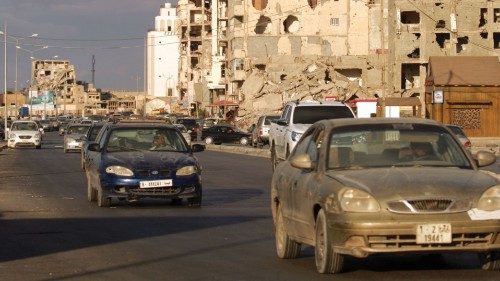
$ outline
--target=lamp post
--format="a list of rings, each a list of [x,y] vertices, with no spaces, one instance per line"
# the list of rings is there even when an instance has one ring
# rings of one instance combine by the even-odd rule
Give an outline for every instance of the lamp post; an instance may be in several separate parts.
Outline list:
[[[0,33],[1,35],[3,32],[4,38],[4,139],[6,140],[8,139],[7,128],[7,117],[8,119],[7,112],[7,34],[6,21],[4,21],[4,31]]]
[[[11,38],[15,40],[16,40],[16,51],[15,70],[15,91],[14,89],[15,95],[15,111],[17,115],[18,109],[18,101],[17,97],[18,89],[18,50],[20,49],[19,42],[22,38],[7,35],[7,37]],[[37,33],[33,33],[30,37],[29,35],[30,38],[34,38],[38,36],[38,34]]]
[[[19,46],[16,46],[17,49],[20,50],[27,52],[30,54],[30,63],[31,61],[30,68],[31,68],[33,64],[33,60],[35,59],[34,54],[37,52],[48,48],[48,46],[47,45],[40,48],[34,50],[30,50],[23,48]],[[28,89],[28,97],[30,101],[30,109],[29,116],[30,114],[30,119],[32,119],[32,113],[33,115],[32,108],[32,103],[31,90],[33,82],[33,74],[31,70],[30,71],[30,83]]]

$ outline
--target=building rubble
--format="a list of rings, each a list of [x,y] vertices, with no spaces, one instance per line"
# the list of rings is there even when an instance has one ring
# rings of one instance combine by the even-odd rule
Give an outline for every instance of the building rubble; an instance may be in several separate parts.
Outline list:
[[[285,65],[288,67],[279,72],[268,72],[255,68],[247,78],[243,84],[241,89],[243,100],[238,110],[238,117],[236,122],[240,126],[245,127],[255,122],[260,115],[271,114],[280,114],[285,103],[289,101],[304,100],[315,100],[322,101],[330,99],[334,99],[340,101],[347,101],[356,98],[367,98],[372,97],[359,84],[359,80],[350,80],[345,76],[335,71],[334,63],[327,59],[313,59],[295,58],[293,64],[283,64],[276,63],[274,66],[269,64],[265,67],[282,67]]]

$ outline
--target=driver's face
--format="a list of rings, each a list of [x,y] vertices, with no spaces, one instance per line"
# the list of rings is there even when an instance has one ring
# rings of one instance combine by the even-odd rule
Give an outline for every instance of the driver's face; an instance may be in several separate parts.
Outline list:
[[[165,145],[165,138],[161,135],[156,135],[154,138],[153,143],[156,145]]]

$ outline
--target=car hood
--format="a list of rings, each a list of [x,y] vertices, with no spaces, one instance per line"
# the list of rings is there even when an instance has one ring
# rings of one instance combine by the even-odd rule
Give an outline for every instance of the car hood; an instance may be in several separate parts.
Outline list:
[[[371,194],[377,198],[383,198],[395,200],[399,200],[404,198],[431,197],[448,197],[452,196],[461,197],[479,196],[489,187],[499,184],[500,181],[487,173],[479,170],[467,170],[454,168],[422,167],[412,168],[380,168],[357,170],[335,171],[328,171],[326,175],[340,182],[343,186],[361,189]]]
[[[114,165],[118,165],[134,169],[142,170],[167,168],[168,169],[177,169],[185,166],[192,165],[198,166],[196,161],[193,156],[188,153],[174,152],[144,151],[133,151],[129,152],[117,152],[107,153],[104,160],[107,166]]]
[[[39,133],[41,133],[37,130],[32,130],[34,131],[28,130],[15,130],[13,131],[9,131],[9,133],[17,134],[28,135],[34,136],[35,135]]]

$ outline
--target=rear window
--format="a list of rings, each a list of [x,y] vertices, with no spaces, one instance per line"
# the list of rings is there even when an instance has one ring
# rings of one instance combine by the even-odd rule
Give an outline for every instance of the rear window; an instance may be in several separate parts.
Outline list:
[[[346,106],[299,106],[295,108],[293,119],[293,123],[298,124],[312,124],[318,121],[323,120],[329,119],[348,118],[354,118],[353,114],[350,109]]]
[[[448,126],[449,129],[455,134],[460,136],[464,136],[464,137],[466,136],[462,129],[460,127],[456,126]]]

